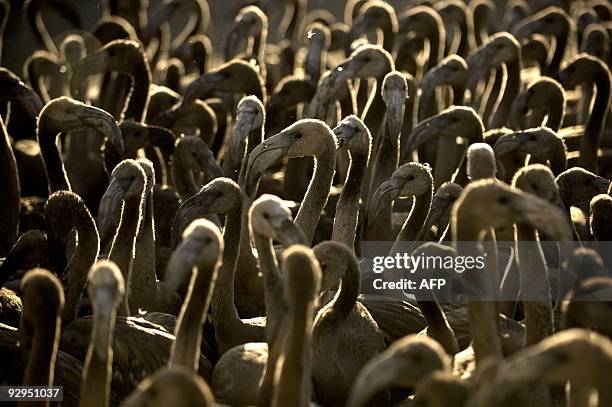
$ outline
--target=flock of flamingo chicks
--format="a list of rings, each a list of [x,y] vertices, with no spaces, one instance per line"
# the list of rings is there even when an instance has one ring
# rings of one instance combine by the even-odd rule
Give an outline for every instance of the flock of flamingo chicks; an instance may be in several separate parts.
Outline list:
[[[211,10],[205,0],[109,0],[94,27],[81,27],[79,2],[26,0],[21,12],[37,44],[20,72],[0,68],[0,209],[0,375],[3,386],[63,386],[63,405],[74,406],[377,406],[475,407],[530,406],[611,407],[612,399],[612,253],[606,245],[612,240],[612,134],[610,120],[612,5],[607,1],[532,0],[347,1],[343,16],[309,6],[307,0],[262,0],[253,4],[216,4]],[[388,242],[392,254],[461,256],[487,254],[485,270],[448,277],[471,293],[449,302],[441,298],[362,294],[372,281],[362,249],[370,242]],[[51,13],[75,27],[66,35],[55,33],[45,21]],[[11,8],[20,6],[1,0],[3,31]],[[508,257],[496,242],[514,242],[515,254]],[[218,17],[235,7],[231,21]],[[15,38],[3,48],[23,46]]]

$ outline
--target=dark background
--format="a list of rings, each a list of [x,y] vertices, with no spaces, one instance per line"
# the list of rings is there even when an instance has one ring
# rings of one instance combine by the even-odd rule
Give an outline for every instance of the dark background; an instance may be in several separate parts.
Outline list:
[[[22,17],[22,7],[25,0],[9,0],[11,7],[10,17],[4,35],[2,64],[22,77],[22,68],[24,61],[38,47],[29,28]],[[229,29],[231,21],[243,4],[249,2],[245,0],[208,0],[212,18],[211,26],[207,33],[217,48],[223,43],[224,30]],[[102,14],[104,8],[100,0],[63,0],[67,1],[73,1],[78,7],[84,30],[90,30]],[[45,10],[42,16],[57,46],[64,37],[75,30],[52,10]],[[309,0],[309,10],[323,6],[329,10],[333,10],[338,17],[342,16],[343,10],[346,3],[344,0]],[[187,16],[183,15],[173,19],[171,25],[181,27],[181,20]],[[150,9],[161,2],[159,0],[149,0]],[[284,0],[278,0],[279,7],[283,4]],[[275,27],[273,21],[270,27]]]

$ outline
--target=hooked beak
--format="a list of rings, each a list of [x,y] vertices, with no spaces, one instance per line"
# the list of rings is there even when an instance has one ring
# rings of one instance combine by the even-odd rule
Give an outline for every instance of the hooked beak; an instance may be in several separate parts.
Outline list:
[[[609,180],[603,177],[599,176],[595,176],[595,177],[592,182],[593,185],[596,190],[600,194],[608,194],[610,189],[611,184]]]
[[[16,99],[18,103],[27,113],[33,117],[37,117],[44,106],[42,101],[38,94],[30,89],[31,90],[24,90],[24,96],[18,96]]]
[[[269,138],[252,150],[248,160],[246,175],[246,192],[248,196],[253,197],[256,192],[259,179],[267,169],[276,164],[286,155],[290,148],[290,140],[282,132]]]
[[[231,156],[234,163],[239,163],[242,161],[244,153],[244,143],[247,138],[253,129],[254,120],[255,114],[251,111],[241,110],[243,111],[238,111],[234,128],[233,137],[231,138],[230,151]]]
[[[147,135],[152,145],[158,147],[163,150],[168,151],[173,151],[175,144],[175,138],[172,132],[167,129],[163,127],[155,126],[147,126]]]
[[[275,240],[279,241],[284,247],[287,247],[294,244],[307,244],[305,236],[300,228],[290,219],[285,218],[281,222],[279,226],[275,230],[277,231],[277,235]]]
[[[150,15],[147,22],[147,26],[143,33],[143,39],[148,42],[154,36],[160,25],[172,18],[177,9],[180,2],[177,0],[171,0],[163,3],[158,6]]]
[[[346,37],[346,48],[345,50],[349,55],[352,42],[360,36],[364,34],[368,31],[370,24],[368,19],[364,15],[360,15],[353,23]]]
[[[513,28],[512,33],[519,40],[528,36],[540,30],[540,20],[534,20],[530,21],[525,21],[521,24],[519,24]]]
[[[403,123],[404,111],[405,107],[404,103],[405,97],[405,92],[399,91],[393,91],[388,95],[387,108],[387,113],[388,117],[387,121],[388,127],[387,137],[389,143],[396,143],[400,135]]]
[[[108,113],[101,109],[87,106],[78,117],[84,125],[92,128],[105,137],[112,143],[119,154],[123,154],[125,151],[125,147],[123,137],[118,125],[114,118]]]
[[[479,80],[485,76],[491,68],[491,57],[489,48],[485,47],[479,48],[467,57],[466,62],[468,66],[468,76],[467,89],[474,90]]]
[[[85,97],[86,95],[80,93],[85,89],[83,89],[82,83],[88,76],[104,72],[108,70],[109,58],[105,50],[99,50],[87,56],[76,63],[72,70],[72,75],[70,81],[70,90],[72,95],[76,98],[81,99]]]
[[[199,165],[203,170],[207,178],[208,182],[214,179],[219,178],[224,176],[223,171],[217,162],[212,154],[208,155],[204,159],[200,160]]]
[[[267,110],[268,112],[273,110],[274,109],[278,106],[279,102],[280,101],[276,100],[281,98],[276,94],[272,94],[274,95],[271,95],[268,101]]]
[[[370,205],[368,209],[368,224],[371,225],[375,222],[382,212],[400,193],[402,188],[396,185],[393,179],[389,179],[381,184],[373,194]]]
[[[356,405],[357,406],[366,405],[374,395],[380,391],[389,388],[393,383],[393,378],[397,376],[397,364],[398,360],[389,355],[382,354],[377,356],[364,367],[353,387],[356,391],[352,392],[347,405],[350,406]]]
[[[515,101],[514,107],[513,107],[511,116],[510,118],[512,122],[511,123],[514,128],[522,128],[525,124],[525,117],[529,111],[529,107],[528,107],[525,92],[524,94],[519,95]]]
[[[576,85],[576,80],[570,75],[568,73],[565,69],[563,69],[558,72],[558,78],[557,78],[563,87],[563,88],[567,89],[571,89],[575,87]]]
[[[538,352],[538,350],[529,348],[513,356],[514,361],[510,363],[509,367],[504,375],[505,381],[509,384],[517,384],[533,382],[540,380],[545,372],[552,370],[556,367],[557,361],[549,351]]]
[[[227,40],[225,50],[226,59],[231,59],[236,53],[236,51],[241,40],[245,38],[248,33],[248,27],[246,24],[242,24],[238,22],[235,22],[231,30],[227,35]]]
[[[358,59],[348,59],[340,64],[334,71],[334,73],[337,72],[337,78],[335,81],[335,83],[343,82],[350,79],[358,76],[358,73],[363,66],[364,62]]]
[[[185,92],[183,105],[188,105],[186,104],[193,103],[197,99],[203,94],[206,94],[215,88],[224,78],[223,72],[216,71],[212,71],[207,73],[199,78],[195,80],[190,84]]]
[[[438,133],[436,128],[433,124],[435,123],[434,120],[437,116],[432,117],[420,122],[412,131],[408,140],[406,148],[406,152],[410,153],[421,146],[424,143],[435,137],[443,135]]]
[[[337,140],[337,149],[341,149],[346,148],[350,141],[356,134],[357,130],[340,123],[332,130]]]
[[[514,134],[501,136],[494,145],[494,150],[497,157],[503,155],[520,150],[522,146],[522,144],[519,140],[516,133]]]
[[[521,194],[516,196],[514,208],[514,214],[518,223],[519,222],[527,224],[556,240],[561,241],[566,241],[571,239],[573,234],[572,229],[568,223],[567,215],[559,208],[538,197],[523,193]]]

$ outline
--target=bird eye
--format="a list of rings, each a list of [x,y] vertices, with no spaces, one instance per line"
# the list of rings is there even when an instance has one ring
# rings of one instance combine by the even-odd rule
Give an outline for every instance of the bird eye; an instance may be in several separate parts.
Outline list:
[[[532,135],[529,137],[529,141],[536,141],[537,137],[534,135]]]
[[[452,117],[451,120],[454,124],[455,123],[458,121],[458,118],[456,117]]]
[[[212,243],[212,239],[210,237],[206,237],[204,240],[204,243],[207,245]]]
[[[407,177],[407,181],[409,181],[409,182],[414,180],[415,178],[416,177],[412,174],[411,174]]]
[[[265,211],[262,215],[263,218],[267,220],[270,218],[269,214],[266,212]]]
[[[498,203],[502,205],[504,205],[508,203],[509,202],[508,197],[504,196],[500,196],[498,199]]]
[[[294,136],[295,139],[300,139],[302,138],[302,134],[300,133],[296,133]]]

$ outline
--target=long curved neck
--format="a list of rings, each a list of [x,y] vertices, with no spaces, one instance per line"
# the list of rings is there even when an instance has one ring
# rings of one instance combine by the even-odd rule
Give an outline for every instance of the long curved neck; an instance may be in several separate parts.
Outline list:
[[[324,150],[314,158],[314,173],[295,220],[296,225],[303,231],[306,238],[306,243],[311,243],[322,212],[326,204],[332,183],[336,165],[336,149],[331,140],[322,140],[325,144]]]
[[[253,37],[252,57],[257,59],[259,65],[265,72],[265,62],[264,58],[265,52],[265,46],[267,39],[267,29],[268,28],[264,27],[259,34]]]
[[[559,130],[562,124],[564,112],[564,103],[562,95],[558,95],[548,100],[548,114],[546,122],[546,126],[556,132]]]
[[[264,293],[264,299],[267,319],[266,326],[266,335],[269,346],[273,345],[275,336],[276,337],[285,312],[286,305],[283,299],[283,283],[276,256],[273,246],[272,240],[256,232],[254,233],[254,241],[258,256],[258,261],[260,269],[263,275]]]
[[[290,22],[287,28],[285,38],[291,38],[293,43],[298,43],[304,28],[304,20],[306,15],[308,2],[307,0],[296,0],[294,3],[294,9],[292,17]]]
[[[50,52],[56,55],[59,55],[59,52],[52,39],[43,20],[42,16],[39,10],[32,12],[28,12],[28,19],[32,29],[33,34],[41,45]]]
[[[192,277],[188,292],[177,321],[177,325],[175,331],[175,339],[173,346],[169,363],[170,366],[181,366],[189,369],[196,373],[199,363],[201,338],[202,334],[202,326],[209,307],[217,275],[218,264],[212,267],[199,266]]]
[[[444,40],[441,35],[440,28],[435,20],[436,19],[432,19],[430,28],[432,30],[427,37],[429,41],[430,47],[429,57],[427,63],[426,69],[428,70],[434,67],[441,59],[444,53]]]
[[[130,290],[131,294],[130,303],[131,308],[136,310],[141,308],[150,311],[159,309],[155,303],[157,286],[156,269],[156,254],[153,209],[154,211],[153,194],[153,190],[147,191],[144,207],[142,213],[143,218],[139,227],[132,273],[130,281]]]
[[[340,289],[328,306],[330,310],[327,318],[338,319],[342,319],[347,318],[354,308],[358,298],[360,289],[360,281],[359,266],[354,258],[349,260],[344,274],[341,279]]]
[[[548,158],[552,172],[556,176],[565,170],[567,166],[567,158],[564,145],[560,143],[554,147],[557,148],[552,148],[550,155]]]
[[[129,100],[124,113],[124,119],[129,119],[141,122],[143,121],[145,117],[149,99],[149,88],[151,79],[151,75],[148,67],[144,62],[135,63],[131,77],[132,80],[131,91],[129,95]]]
[[[311,46],[307,54],[305,64],[305,70],[312,80],[318,82],[322,72],[326,69],[327,51],[323,44],[317,43],[316,46]]]
[[[81,397],[80,406],[97,407],[108,407],[110,402],[111,373],[113,360],[113,336],[116,314],[116,309],[112,309],[110,315],[101,317],[95,316],[89,345],[85,362],[85,368],[81,390]]]
[[[481,363],[486,357],[503,358],[501,342],[498,332],[498,314],[495,302],[478,299],[476,300],[470,300],[468,304],[468,310],[472,327],[473,347],[477,363]],[[456,244],[458,253],[463,256],[479,256],[483,254],[481,249],[477,248],[476,244],[480,239],[480,233],[481,229],[476,225],[465,220],[459,220],[457,225]],[[491,276],[486,273],[482,273],[477,270],[466,270],[465,276],[474,275],[480,280],[479,287],[491,287],[491,281],[497,276]],[[485,293],[486,298],[491,293]],[[472,294],[478,296],[479,292]]]
[[[116,101],[118,100],[125,100],[129,93],[132,86],[130,76],[116,72],[114,77],[112,72],[105,72],[103,75],[102,84],[98,101],[99,106],[111,114],[117,121],[121,119],[122,112],[125,107]]]
[[[456,142],[456,137],[448,137],[442,136],[437,140],[438,147],[436,153],[435,160],[433,168],[434,182],[438,186],[451,179],[458,165],[462,164],[458,160],[460,157],[460,147]]]
[[[61,129],[44,116],[39,119],[38,130],[38,139],[49,186],[49,191],[52,193],[61,190],[71,190],[70,184],[65,169],[60,153],[56,145],[56,138]]]
[[[520,287],[526,322],[526,346],[532,345],[553,334],[554,329],[552,307],[550,295],[550,285],[548,281],[548,269],[535,230],[528,226],[517,224],[517,245],[519,265]]]
[[[361,114],[363,121],[371,132],[373,138],[372,145],[375,146],[378,144],[379,132],[385,116],[386,106],[379,89],[381,88],[386,71],[381,77],[376,78],[376,83],[372,90],[375,94],[371,101],[366,106]],[[361,82],[365,85],[367,83]]]
[[[66,274],[68,277],[65,290],[65,304],[62,317],[62,323],[65,324],[76,318],[81,301],[83,291],[86,285],[88,274],[91,267],[95,262],[99,251],[99,238],[93,220],[89,215],[81,214],[80,219],[77,219],[76,228],[77,228],[78,240],[74,254],[66,268]]]
[[[286,321],[288,331],[284,343],[281,369],[272,404],[273,407],[295,406],[300,407],[309,407],[311,395],[311,376],[312,354],[311,343],[313,326],[314,302],[309,300],[302,308],[292,310]]]
[[[555,50],[550,63],[544,70],[546,76],[553,76],[558,72],[566,50],[567,46],[569,31],[569,26],[566,32],[557,36],[556,37],[556,45]]]
[[[123,316],[128,316],[132,313],[137,313],[138,309],[134,309],[129,303],[128,300],[131,294],[130,289],[131,285],[130,281],[133,267],[135,253],[136,239],[141,222],[141,203],[139,199],[132,199],[124,201],[120,222],[109,255],[109,260],[113,261],[120,269],[127,287],[126,294],[119,308],[118,315]]]
[[[198,189],[193,172],[182,162],[181,158],[174,156],[172,162],[172,172],[175,186],[177,191],[182,199],[186,199],[194,195],[198,192]]]
[[[597,151],[603,130],[605,119],[610,107],[610,76],[602,68],[595,76],[594,80],[597,91],[592,111],[586,126],[584,135],[581,142],[580,149],[580,153],[578,165],[592,172],[597,172],[598,166]]]
[[[360,204],[359,204],[363,182],[365,177],[368,161],[367,153],[363,154],[351,153],[351,158],[350,167],[347,174],[345,182],[336,207],[336,214],[334,220],[332,235],[332,240],[342,242],[352,249],[354,248],[355,236]]]
[[[445,351],[452,356],[459,351],[459,346],[455,334],[446,317],[442,308],[437,301],[429,301],[417,300],[418,307],[425,318],[428,326],[428,330],[430,335],[441,344]]]
[[[465,90],[465,85],[461,84],[462,85],[456,84],[451,84],[451,87],[453,92],[453,96],[452,105],[454,105],[459,106],[464,104]]]
[[[429,213],[433,196],[433,191],[431,188],[421,196],[415,198],[414,204],[409,216],[404,223],[396,239],[394,246],[400,242],[411,242],[416,239]]]
[[[22,385],[27,386],[39,386],[48,387],[53,383],[55,364],[59,342],[60,330],[60,316],[58,316],[48,321],[36,321],[38,322],[30,342],[31,346],[28,350],[29,354]],[[29,403],[23,403],[23,405],[32,406],[40,405],[40,403],[33,402]]]
[[[17,237],[19,226],[20,200],[20,187],[16,159],[3,123],[0,118],[0,174],[2,174],[3,180],[0,184],[0,205],[3,209],[3,214],[0,218],[0,256],[6,257]]]
[[[425,75],[422,82],[421,89],[421,93],[419,97],[418,108],[418,120],[419,122],[423,120],[436,114],[437,112],[435,101],[435,93],[436,87],[440,85],[438,78],[435,78],[434,75]]]
[[[390,21],[383,25],[382,29],[383,37],[383,48],[390,53],[393,54],[394,50],[395,38],[395,33],[393,32],[393,28]]]
[[[471,21],[469,13],[465,13],[464,18],[459,24],[461,32],[461,39],[458,51],[459,55],[468,55],[468,54],[475,43],[475,35],[473,21]]]
[[[37,116],[35,116],[29,112],[16,101],[9,101],[10,109],[10,113],[7,117],[6,109],[2,115],[5,119],[5,122],[8,134],[12,136],[15,140],[26,139],[36,139],[36,125]],[[40,101],[38,94],[33,94],[32,98],[36,98]],[[41,113],[39,109],[36,113],[37,114]]]
[[[508,122],[513,102],[516,98],[520,90],[521,82],[520,74],[521,66],[520,57],[506,63],[506,81],[503,94],[492,119],[490,127],[493,128],[499,128],[504,126]]]
[[[245,153],[240,164],[240,171],[238,179],[239,186],[244,186],[245,184],[246,170],[248,162],[248,157],[251,153],[255,147],[256,147],[264,141],[264,131],[263,127],[253,129],[245,140]]]
[[[379,147],[375,157],[375,164],[373,168],[369,191],[374,191],[385,181],[390,178],[398,167],[399,163],[399,138],[400,134],[391,134],[392,126],[389,125],[391,115],[387,114],[387,125],[383,131],[387,133],[383,137],[379,138]]]
[[[240,251],[242,223],[242,205],[237,205],[239,206],[228,213],[223,235],[225,246],[223,254],[223,260],[212,299],[211,310],[215,332],[219,342],[225,342],[220,338],[230,338],[242,329],[246,324],[240,319],[235,305],[234,294],[234,281],[237,262]]]

